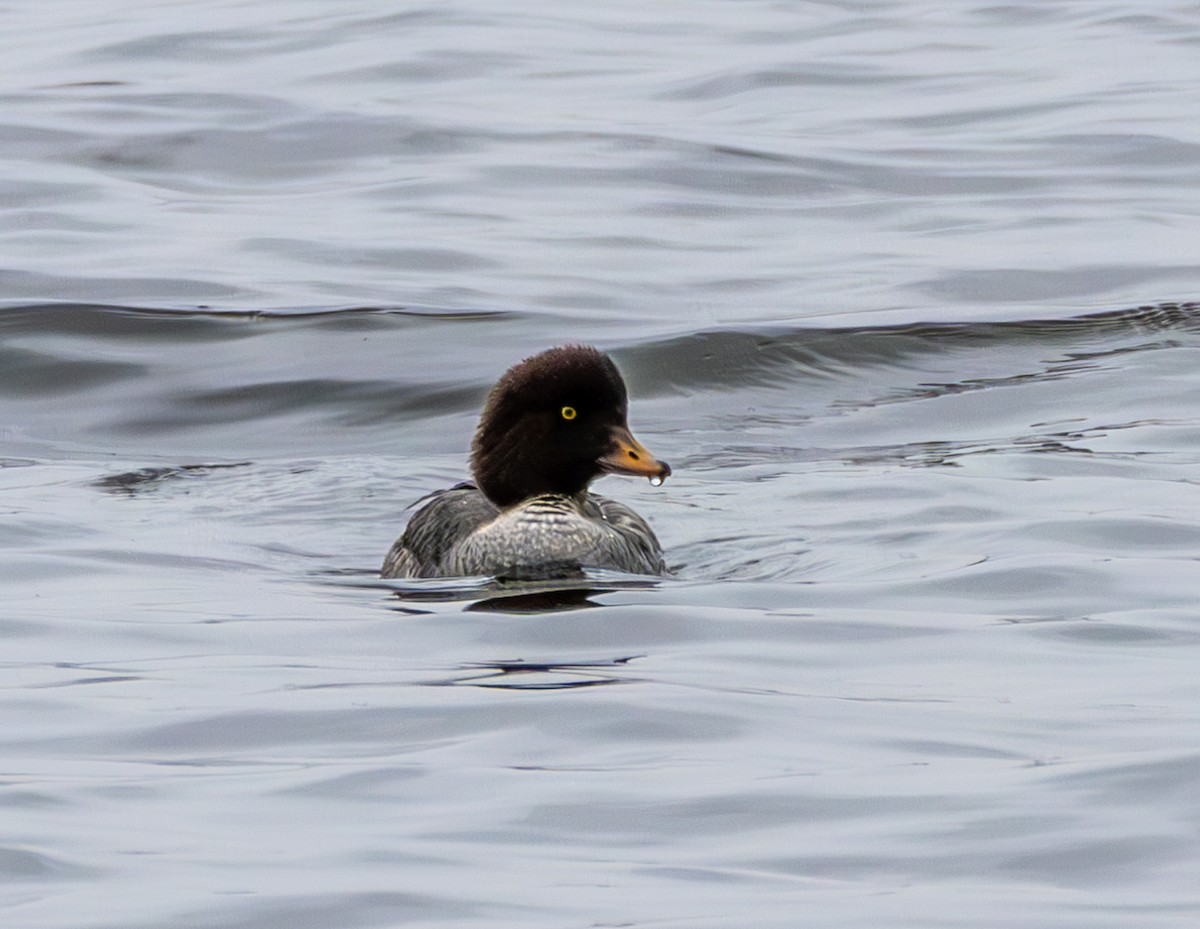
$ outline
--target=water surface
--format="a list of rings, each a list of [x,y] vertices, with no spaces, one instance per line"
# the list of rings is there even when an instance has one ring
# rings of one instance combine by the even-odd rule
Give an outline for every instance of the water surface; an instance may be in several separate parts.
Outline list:
[[[384,927],[1193,927],[1199,914],[1200,816],[1196,803],[1200,561],[1200,279],[1194,232],[1200,208],[1195,4],[733,3],[562,5],[461,2],[383,12],[374,3],[15,4],[0,13],[10,45],[0,86],[0,684],[0,922],[29,929]],[[375,572],[416,498],[458,479],[485,390],[517,358],[571,339],[609,349],[631,385],[633,430],[675,469],[665,486],[606,477],[599,489],[632,504],[655,525],[676,576],[656,582],[603,573],[564,589],[499,589],[485,581],[380,583]]]

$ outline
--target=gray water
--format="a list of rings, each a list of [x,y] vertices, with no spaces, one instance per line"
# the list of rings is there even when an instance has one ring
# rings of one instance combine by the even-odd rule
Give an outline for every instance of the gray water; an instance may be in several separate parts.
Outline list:
[[[1200,909],[1200,306],[1200,5],[1193,3],[656,2],[595,4],[458,2],[405,7],[358,1],[24,3],[0,7],[0,816],[0,925],[17,929],[353,929],[360,927],[1031,927],[1196,927]],[[676,472],[664,486],[607,477],[598,488],[633,505],[653,523],[677,576],[657,582],[600,573],[577,587],[511,590],[479,581],[381,583],[374,573],[417,497],[464,477],[469,437],[486,388],[521,356],[574,339],[609,349],[630,382],[634,432]]]

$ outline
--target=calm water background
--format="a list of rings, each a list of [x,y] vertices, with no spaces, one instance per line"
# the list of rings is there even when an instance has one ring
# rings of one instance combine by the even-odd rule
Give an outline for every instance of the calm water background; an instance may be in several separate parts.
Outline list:
[[[1200,4],[1123,2],[487,2],[411,6],[356,2],[17,2],[0,6],[0,846],[0,924],[15,929],[354,929],[358,927],[1195,927],[1200,915],[1200,309],[1200,69]],[[601,489],[635,505],[658,529],[679,578],[654,585],[601,576],[585,589],[515,596],[477,584],[382,585],[372,575],[417,496],[464,476],[464,455],[483,391],[515,359],[565,340],[590,340],[612,351],[632,385],[634,431],[677,472],[663,488],[608,478]]]

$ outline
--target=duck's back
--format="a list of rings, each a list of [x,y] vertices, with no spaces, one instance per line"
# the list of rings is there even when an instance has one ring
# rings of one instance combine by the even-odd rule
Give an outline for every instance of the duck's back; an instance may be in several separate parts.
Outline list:
[[[438,494],[417,512],[388,555],[381,572],[384,577],[436,577],[488,575],[524,579],[561,577],[579,573],[584,567],[605,568],[640,574],[661,575],[668,573],[659,544],[648,524],[633,510],[617,501],[586,493],[582,499],[552,495],[536,497],[502,512],[472,485],[461,485]]]
[[[648,575],[666,575],[670,573],[666,564],[660,543],[650,526],[636,511],[621,502],[594,494],[588,494],[588,501],[597,508],[602,519],[611,525],[619,540],[618,547],[624,551],[620,559],[623,563],[614,566],[619,570]]]
[[[471,484],[462,483],[451,488],[433,493],[410,520],[400,538],[395,542],[385,558],[381,571],[383,578],[420,578],[446,576],[441,566],[447,554],[455,545],[500,514],[499,509]]]

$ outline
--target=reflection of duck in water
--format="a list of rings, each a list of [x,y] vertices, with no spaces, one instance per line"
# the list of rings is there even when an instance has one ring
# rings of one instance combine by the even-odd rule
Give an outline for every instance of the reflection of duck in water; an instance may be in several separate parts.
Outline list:
[[[606,355],[588,346],[569,346],[549,350],[521,362],[507,371],[489,394],[473,442],[471,462],[474,481],[436,492],[414,515],[386,557],[380,574],[386,578],[439,577],[488,575],[527,579],[571,575],[588,566],[656,576],[667,573],[660,545],[647,523],[627,505],[587,492],[590,482],[603,473],[634,474],[660,482],[672,472],[634,439],[626,423],[628,394],[618,370]]]

